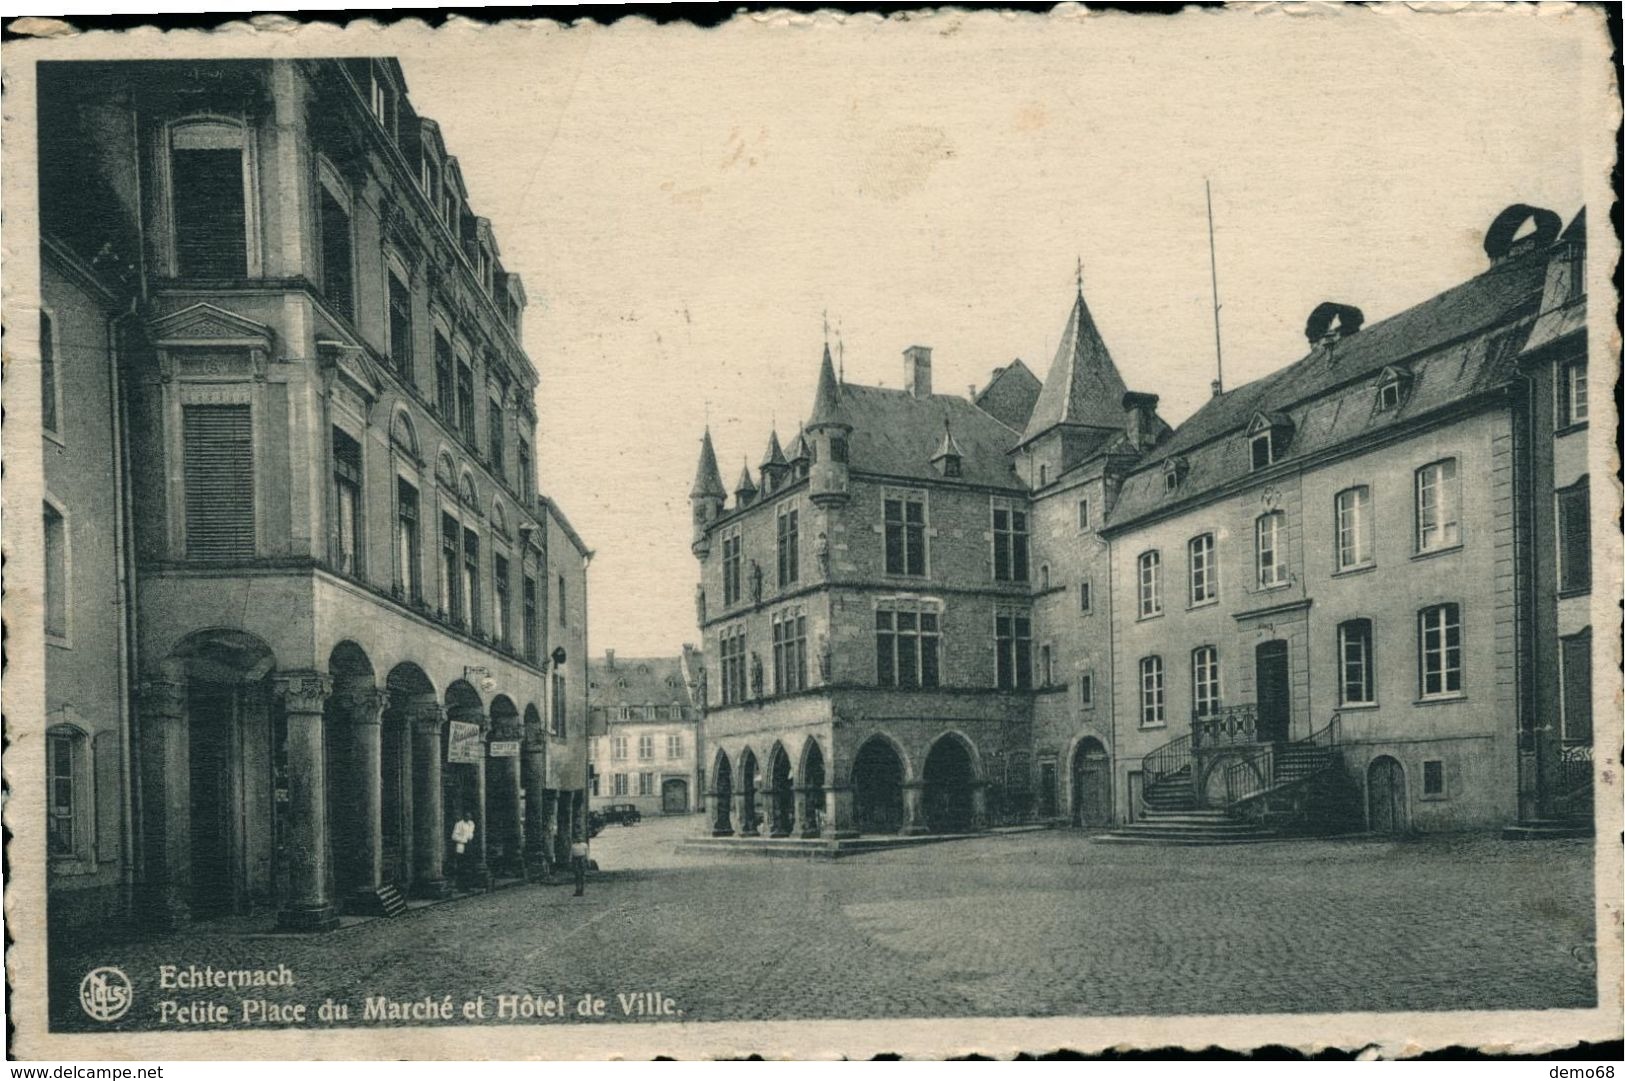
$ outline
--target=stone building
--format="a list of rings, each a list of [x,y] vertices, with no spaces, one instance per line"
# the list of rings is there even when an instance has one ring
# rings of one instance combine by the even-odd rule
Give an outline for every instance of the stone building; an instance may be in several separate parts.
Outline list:
[[[601,659],[592,662],[589,678],[591,690],[589,760],[593,766],[590,803],[594,809],[614,804],[632,804],[644,815],[688,814],[700,808],[700,712],[694,701],[698,686],[690,682],[688,671],[691,654],[659,658],[619,658],[609,649]]]
[[[1271,375],[1215,395],[1177,429],[1158,417],[1156,395],[1126,388],[1079,289],[1056,356],[1037,397],[931,394],[929,350],[908,350],[903,391],[842,384],[825,355],[811,421],[786,455],[774,436],[755,477],[747,467],[728,501],[707,432],[692,496],[706,650],[716,832],[880,832],[977,828],[999,818],[1123,825],[1165,811],[1218,813],[1293,828],[1448,829],[1585,817],[1590,801],[1589,517],[1582,217],[1563,231],[1555,213],[1516,205],[1495,219],[1484,241],[1490,265],[1463,284],[1370,326],[1356,306],[1326,302],[1307,315],[1307,354]]]
[[[57,416],[60,453],[44,515],[49,563],[57,567],[49,668],[53,911],[69,922],[108,911],[118,876],[148,924],[274,907],[284,927],[330,927],[338,911],[395,911],[402,895],[440,896],[453,873],[471,886],[538,867],[562,852],[584,805],[585,699],[563,689],[584,686],[585,546],[535,487],[536,370],[520,344],[526,290],[502,258],[433,122],[413,111],[400,65],[386,59],[41,64],[39,77],[44,348],[68,364],[46,365],[45,413]],[[476,819],[476,843],[453,869],[446,838],[459,811]]]

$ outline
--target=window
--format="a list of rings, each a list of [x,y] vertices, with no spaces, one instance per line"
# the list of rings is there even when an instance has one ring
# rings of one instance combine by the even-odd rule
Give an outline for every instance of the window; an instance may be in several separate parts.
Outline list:
[[[1053,667],[1052,648],[1050,644],[1042,643],[1039,649],[1039,663],[1040,685],[1047,688],[1053,685]]]
[[[1011,505],[996,502],[993,509],[994,559],[994,577],[996,581],[1024,582],[1028,580],[1028,542],[1027,513]]]
[[[1092,611],[1092,582],[1086,579],[1079,583],[1079,601],[1080,611],[1086,614]]]
[[[410,289],[392,267],[387,273],[389,312],[389,345],[391,362],[396,372],[408,382],[412,382],[413,345],[412,340],[412,306]]]
[[[1160,656],[1153,655],[1140,659],[1140,723],[1143,728],[1165,724],[1165,696],[1163,663]]]
[[[1031,618],[1026,611],[996,611],[996,679],[1000,690],[1031,689]]]
[[[55,359],[54,325],[52,317],[43,310],[40,314],[39,344],[40,352],[42,399],[42,429],[54,434],[60,434],[59,411],[59,395]]]
[[[477,634],[481,629],[481,616],[482,612],[480,586],[479,539],[474,531],[466,529],[463,532],[463,567],[464,575],[463,590],[467,607],[469,628]]]
[[[1159,615],[1162,610],[1160,583],[1160,552],[1153,550],[1141,554],[1138,560],[1138,588],[1139,618],[1146,618]]]
[[[516,490],[522,505],[528,506],[530,502],[533,468],[529,441],[523,436],[519,436],[516,441]]]
[[[1585,295],[1585,244],[1577,238],[1570,241],[1565,255],[1568,265],[1568,277],[1566,299],[1570,301],[1576,300]]]
[[[457,368],[457,425],[464,441],[471,446],[475,445],[476,439],[473,371],[471,365],[466,361],[459,361]]]
[[[806,689],[807,682],[806,618],[802,609],[797,608],[774,614],[772,622],[774,686],[779,695]]]
[[[361,447],[358,441],[336,426],[332,431],[332,446],[335,519],[333,525],[335,531],[332,564],[344,575],[360,574],[362,485],[362,468]]]
[[[1217,712],[1220,707],[1220,675],[1216,648],[1210,645],[1199,647],[1192,652],[1192,696],[1193,710],[1196,716],[1206,716]]]
[[[191,560],[228,560],[252,558],[255,552],[255,521],[253,437],[249,405],[183,405],[183,458],[186,555]]]
[[[539,661],[539,644],[537,636],[538,626],[538,588],[536,578],[526,575],[523,582],[523,647],[526,658],[533,662]]]
[[[737,529],[724,536],[722,549],[723,557],[723,580],[724,606],[730,606],[739,602],[742,595],[742,537]]]
[[[321,234],[322,280],[323,295],[332,309],[347,319],[354,319],[354,300],[351,219],[346,200],[342,202],[326,182],[319,185],[319,210]]]
[[[600,796],[601,780],[596,770],[591,770],[590,783],[590,795],[594,797]]]
[[[1038,471],[1038,486],[1041,487],[1048,485],[1048,469],[1047,464],[1040,464]]]
[[[440,592],[446,615],[456,625],[461,626],[464,621],[463,603],[460,582],[459,564],[460,554],[459,550],[460,524],[451,516],[443,513],[441,527]]]
[[[68,592],[68,540],[64,517],[56,507],[46,502],[43,506],[44,524],[44,555],[45,631],[48,636],[64,639],[68,636],[69,603]]]
[[[777,517],[777,559],[778,583],[781,588],[797,581],[799,573],[799,510],[794,504],[780,508]]]
[[[936,605],[893,600],[876,609],[876,642],[877,682],[883,686],[935,688],[940,685],[940,616]]]
[[[649,760],[654,758],[654,738],[652,734],[644,734],[639,736],[638,747],[638,758],[641,760]]]
[[[628,775],[622,772],[618,772],[613,775],[613,794],[616,796],[624,796],[628,795]]]
[[[403,592],[413,601],[422,600],[420,512],[419,494],[416,488],[403,479],[397,477],[397,521],[396,526],[398,570],[398,580]]]
[[[174,223],[175,271],[181,277],[232,279],[248,275],[246,171],[244,159],[244,132],[235,125],[210,123],[184,125],[173,132],[170,165],[171,211]]]
[[[1389,412],[1397,410],[1404,402],[1412,377],[1408,369],[1396,367],[1384,368],[1378,379],[1377,387],[1376,412]]]
[[[1051,588],[1051,577],[1049,564],[1045,563],[1040,565],[1039,585],[1041,590],[1047,590]]]
[[[393,140],[396,135],[396,120],[395,99],[393,89],[383,77],[375,63],[371,77],[370,107],[375,118]]]
[[[744,628],[740,626],[723,631],[719,641],[722,704],[727,705],[746,701],[745,643]]]
[[[1188,545],[1189,583],[1189,603],[1193,606],[1214,602],[1218,599],[1217,566],[1215,556],[1215,541],[1213,533],[1205,533],[1192,538]]]
[[[451,346],[445,337],[437,330],[434,336],[434,354],[436,389],[436,405],[440,416],[449,423],[455,416],[456,402],[453,355]]]
[[[1259,589],[1268,589],[1287,584],[1288,578],[1287,555],[1285,546],[1284,511],[1271,511],[1259,517],[1255,523],[1257,581]]]
[[[1442,760],[1424,760],[1423,765],[1423,787],[1422,796],[1427,797],[1443,798],[1446,794],[1444,764]]]
[[[1567,743],[1588,743],[1592,740],[1591,634],[1588,628],[1578,634],[1560,639],[1560,665],[1562,728],[1562,739]]]
[[[494,398],[488,400],[488,436],[490,461],[494,473],[500,478],[506,479],[504,416],[500,402]]]
[[[685,755],[684,738],[681,733],[673,733],[666,736],[666,759],[680,759]]]
[[[611,739],[611,756],[613,760],[624,760],[628,758],[628,748],[629,742],[627,736],[613,736]]]
[[[1271,432],[1265,431],[1251,437],[1250,445],[1251,457],[1251,467],[1255,470],[1266,467],[1274,461],[1273,437]]]
[[[562,739],[567,736],[567,705],[566,682],[563,674],[555,673],[552,678],[553,699],[552,704],[552,735]]]
[[[568,625],[567,600],[567,589],[565,577],[561,574],[557,576],[556,589],[558,625],[562,627]]]
[[[918,494],[896,494],[884,498],[885,568],[887,574],[920,576],[926,574],[925,525],[925,496]]]
[[[1561,363],[1557,391],[1558,427],[1563,428],[1586,421],[1588,417],[1587,362],[1584,358]]]
[[[1335,523],[1337,538],[1337,570],[1342,571],[1367,566],[1373,562],[1372,520],[1369,488],[1362,485],[1343,490],[1335,498]]]
[[[1092,709],[1094,705],[1093,684],[1093,673],[1087,672],[1080,672],[1078,677],[1079,703],[1081,709]]]
[[[420,175],[419,180],[420,186],[431,205],[436,207],[440,206],[438,181],[439,171],[439,165],[426,148],[420,158]]]
[[[1416,545],[1419,552],[1438,550],[1460,544],[1459,516],[1459,484],[1456,459],[1446,459],[1422,467],[1416,471]]]
[[[1556,522],[1558,542],[1558,582],[1560,592],[1565,594],[1587,592],[1591,586],[1591,567],[1589,497],[1589,477],[1583,475],[1577,482],[1556,492]]]
[[[47,826],[49,854],[54,857],[73,857],[81,854],[79,838],[81,817],[86,810],[90,794],[79,784],[85,740],[83,735],[72,729],[57,727],[47,733],[46,758],[49,808]]]
[[[494,612],[492,638],[499,643],[510,642],[511,610],[511,595],[510,568],[508,559],[502,555],[493,553],[493,578]]]
[[[1458,604],[1446,603],[1425,608],[1419,613],[1420,693],[1425,698],[1459,694],[1462,690],[1462,635]]]
[[[1345,705],[1370,705],[1376,702],[1373,660],[1374,659],[1372,620],[1360,618],[1341,623],[1338,628],[1338,647],[1340,682],[1340,704]]]
[[[844,464],[848,462],[848,443],[845,437],[833,434],[830,438],[830,458],[832,463]]]
[[[1090,503],[1089,499],[1085,498],[1079,500],[1077,505],[1078,509],[1078,529],[1081,531],[1088,531],[1091,527],[1091,522]]]

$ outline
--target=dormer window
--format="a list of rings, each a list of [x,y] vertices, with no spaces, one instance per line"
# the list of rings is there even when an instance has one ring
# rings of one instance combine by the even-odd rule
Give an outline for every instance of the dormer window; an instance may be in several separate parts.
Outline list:
[[[962,471],[961,460],[956,456],[943,459],[943,472],[945,477],[952,478],[957,478],[961,477]]]
[[[1188,470],[1188,461],[1182,457],[1175,457],[1165,461],[1163,467],[1163,479],[1165,492],[1171,494],[1178,490]]]
[[[1390,366],[1383,369],[1378,378],[1376,385],[1375,412],[1389,412],[1397,410],[1404,402],[1408,395],[1411,379],[1410,373],[1401,367]]]
[[[1274,453],[1271,433],[1267,431],[1257,435],[1253,436],[1251,440],[1251,463],[1254,470],[1269,466],[1274,460]]]
[[[1268,414],[1256,413],[1247,430],[1250,450],[1250,464],[1253,471],[1268,467],[1281,459],[1290,440],[1293,428],[1291,421],[1282,414]]]

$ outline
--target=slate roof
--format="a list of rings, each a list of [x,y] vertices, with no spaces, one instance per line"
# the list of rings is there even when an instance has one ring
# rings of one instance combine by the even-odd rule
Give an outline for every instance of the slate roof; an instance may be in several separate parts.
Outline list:
[[[849,461],[852,471],[923,480],[943,480],[931,461],[941,444],[945,424],[951,425],[953,436],[963,455],[959,483],[1016,489],[1023,488],[1009,458],[1019,434],[960,396],[931,395],[919,399],[905,390],[845,384],[840,388],[840,406],[846,423],[852,426]]]
[[[616,656],[612,667],[606,657],[590,658],[588,664],[590,703],[593,707],[608,707],[612,711],[622,705],[676,705],[694,707],[685,682],[680,657],[636,658]]]
[[[1025,427],[1032,413],[1042,388],[1042,382],[1018,357],[1009,365],[995,370],[987,386],[974,396],[975,404],[1008,426],[1020,430]]]
[[[1127,422],[1120,402],[1127,389],[1098,331],[1080,289],[1051,367],[1019,441],[1024,445],[1059,425],[1073,425],[1121,429]]]
[[[1330,348],[1318,347],[1289,367],[1212,399],[1147,456],[1125,480],[1107,526],[1113,529],[1213,490],[1250,473],[1250,448],[1244,432],[1256,413],[1285,414],[1295,428],[1281,461],[1298,458],[1405,421],[1498,385],[1508,377],[1534,321],[1545,276],[1548,249],[1507,262],[1392,317],[1370,325]],[[1407,397],[1396,412],[1375,412],[1374,382],[1384,367],[1403,366],[1412,375]],[[1189,468],[1176,493],[1165,492],[1161,463],[1174,456],[1184,457]]]
[[[704,434],[695,480],[690,493],[690,497],[712,496],[722,498],[726,497],[708,426]]]

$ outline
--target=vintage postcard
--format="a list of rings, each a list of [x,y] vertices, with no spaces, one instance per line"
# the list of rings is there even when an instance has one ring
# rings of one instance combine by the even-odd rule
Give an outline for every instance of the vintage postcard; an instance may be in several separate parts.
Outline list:
[[[1171,14],[947,9],[900,14],[758,11],[701,25],[649,17],[327,24],[276,17],[203,31],[86,31],[39,18],[12,21],[4,48],[5,903],[14,1054],[28,1059],[850,1057],[1185,1047],[1545,1049],[1621,1035],[1619,362],[1612,188],[1620,110],[1603,10],[1565,6],[1248,5]]]

